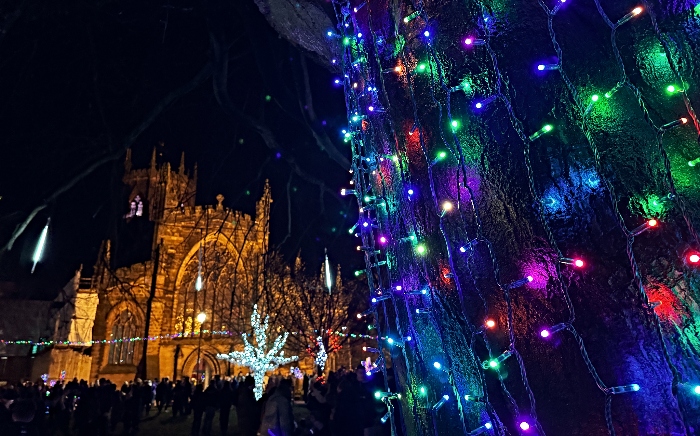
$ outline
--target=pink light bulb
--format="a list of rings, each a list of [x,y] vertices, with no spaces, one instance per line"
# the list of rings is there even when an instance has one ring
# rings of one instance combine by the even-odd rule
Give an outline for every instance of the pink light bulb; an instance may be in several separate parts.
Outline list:
[[[519,425],[520,428],[524,431],[528,431],[530,429],[530,425],[526,421],[522,421]]]
[[[580,259],[575,259],[574,261],[574,265],[579,268],[583,267],[584,265],[584,261]]]
[[[473,43],[473,39],[471,38],[466,38],[464,41],[465,44],[468,45],[472,45]]]

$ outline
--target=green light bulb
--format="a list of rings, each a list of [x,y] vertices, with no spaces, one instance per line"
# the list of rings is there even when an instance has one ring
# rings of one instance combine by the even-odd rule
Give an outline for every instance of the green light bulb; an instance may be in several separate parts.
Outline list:
[[[423,72],[425,71],[427,67],[426,64],[422,63],[418,65],[417,69],[419,72]]]
[[[553,127],[550,125],[546,125],[542,128],[547,132],[551,131]]]
[[[674,93],[676,90],[675,86],[673,85],[669,85],[668,87],[667,85],[666,91],[670,93]]]
[[[446,156],[446,152],[442,151],[438,153],[438,158],[440,159],[444,159]]]
[[[416,247],[416,253],[420,255],[422,255],[426,253],[426,247],[422,244],[421,244]]]
[[[343,40],[343,44],[347,46],[348,45],[350,44],[350,38],[346,37],[344,37]]]
[[[453,129],[458,129],[460,127],[460,123],[458,120],[454,120],[450,122]]]
[[[374,394],[375,398],[378,399],[381,397],[381,392],[377,391]]]
[[[498,362],[496,360],[492,360],[489,362],[489,366],[492,368],[497,368],[498,366]]]
[[[599,96],[596,94],[594,94],[591,98],[591,99],[593,102],[597,102],[599,100]]]

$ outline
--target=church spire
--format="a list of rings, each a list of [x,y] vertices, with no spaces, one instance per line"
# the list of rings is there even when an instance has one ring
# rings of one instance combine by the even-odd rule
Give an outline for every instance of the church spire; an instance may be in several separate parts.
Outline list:
[[[181,155],[181,157],[179,169],[179,175],[183,176],[185,172],[185,152],[183,151]]]

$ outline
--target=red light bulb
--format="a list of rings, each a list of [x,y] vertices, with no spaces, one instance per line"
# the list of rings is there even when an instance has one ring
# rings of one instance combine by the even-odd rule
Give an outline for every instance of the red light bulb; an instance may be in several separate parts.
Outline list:
[[[582,268],[584,265],[584,261],[580,259],[575,259],[574,262],[574,266],[578,268]]]
[[[656,227],[658,225],[658,221],[654,219],[650,219],[647,223],[649,227]]]
[[[693,264],[697,264],[700,263],[700,254],[696,253],[695,253],[688,255],[688,259],[689,263]]]
[[[485,321],[485,326],[488,328],[494,328],[496,324],[494,320],[493,319],[489,319]]]

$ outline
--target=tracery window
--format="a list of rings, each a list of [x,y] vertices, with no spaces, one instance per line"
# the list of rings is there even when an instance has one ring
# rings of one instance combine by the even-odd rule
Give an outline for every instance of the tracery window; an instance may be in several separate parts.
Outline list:
[[[179,289],[175,317],[175,330],[185,336],[193,336],[202,331],[204,335],[218,334],[229,329],[236,329],[242,318],[242,310],[250,310],[251,290],[255,288],[256,283],[252,282],[243,261],[238,259],[237,253],[229,251],[227,247],[218,241],[207,241],[201,247],[201,269],[199,252],[195,252],[186,262]],[[197,315],[203,311],[206,315],[206,319],[202,326],[197,320]],[[200,290],[197,290],[197,276],[201,274]]]
[[[143,333],[140,321],[134,313],[127,309],[125,309],[118,314],[112,326],[110,338],[111,341],[109,351],[108,364],[123,365],[132,365],[138,352],[137,348],[140,349],[140,341],[124,340],[141,336]]]

